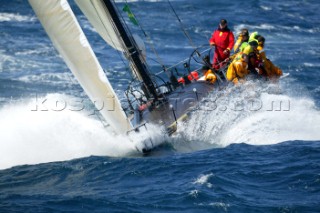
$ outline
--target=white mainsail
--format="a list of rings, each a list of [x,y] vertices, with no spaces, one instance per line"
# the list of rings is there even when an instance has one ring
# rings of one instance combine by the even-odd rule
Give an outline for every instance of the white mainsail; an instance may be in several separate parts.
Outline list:
[[[115,132],[121,134],[125,133],[131,129],[131,125],[122,108],[120,102],[117,97],[108,80],[104,74],[103,70],[96,57],[74,14],[66,0],[28,0],[39,19],[54,45],[64,59],[69,68],[75,76],[93,103],[99,102],[104,104],[103,108],[99,111]]]
[[[112,20],[111,16],[108,11],[105,7],[105,3],[104,5],[101,0],[75,0],[78,6],[88,19],[89,21],[97,31],[100,35],[109,45],[118,50],[124,52],[124,49],[120,37],[121,36],[116,33],[117,31],[112,21],[110,20]]]

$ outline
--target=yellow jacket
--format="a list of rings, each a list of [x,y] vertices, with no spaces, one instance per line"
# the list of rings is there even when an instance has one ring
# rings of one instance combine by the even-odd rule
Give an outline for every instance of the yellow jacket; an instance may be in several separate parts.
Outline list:
[[[228,80],[233,82],[233,83],[237,84],[239,80],[240,79],[244,78],[248,73],[249,75],[248,65],[243,58],[240,59],[235,61],[230,64],[227,71],[227,78]]]
[[[254,40],[258,42],[259,41],[255,38],[258,34],[258,32],[255,32],[251,33],[249,38],[249,42]]]
[[[233,47],[235,53],[236,52],[238,51],[240,46],[242,43],[243,36],[244,35],[240,34],[235,44],[234,45],[234,49]]]
[[[252,46],[251,45],[247,45],[243,50],[243,53],[247,55],[248,55],[252,52],[254,52],[254,50]]]

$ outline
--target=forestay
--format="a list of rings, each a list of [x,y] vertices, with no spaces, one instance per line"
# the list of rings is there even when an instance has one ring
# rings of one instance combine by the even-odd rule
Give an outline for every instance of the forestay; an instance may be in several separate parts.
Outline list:
[[[91,47],[67,1],[65,0],[28,0],[32,7],[56,48],[64,59],[69,68],[73,73],[93,103],[98,102],[104,104],[101,113],[104,118],[117,133],[125,133],[131,129],[131,125],[125,114],[117,97],[116,96],[114,91],[104,73],[102,68],[97,59]]]

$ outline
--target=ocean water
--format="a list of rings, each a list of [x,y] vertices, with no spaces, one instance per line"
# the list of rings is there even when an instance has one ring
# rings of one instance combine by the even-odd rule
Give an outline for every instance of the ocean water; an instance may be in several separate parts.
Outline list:
[[[249,0],[245,2],[199,0],[169,0],[183,24],[180,24],[166,0],[116,1],[119,9],[127,2],[149,38],[145,38],[140,28],[128,23],[131,30],[146,40],[150,39],[159,56],[151,51],[151,46],[147,44],[148,61],[154,73],[161,71],[161,63],[170,66],[189,57],[194,47],[207,44],[212,32],[221,18],[226,18],[232,31],[236,34],[244,26],[251,32],[257,31],[266,38],[266,52],[268,57],[288,75],[277,84],[267,84],[252,80],[239,87],[228,87],[218,98],[215,93],[210,96],[215,102],[204,103],[188,121],[178,124],[178,132],[171,138],[163,137],[157,126],[151,126],[146,134],[152,135],[162,145],[148,155],[143,155],[136,150],[139,139],[132,141],[127,137],[114,135],[95,112],[93,106],[51,43],[27,1],[23,0],[0,1],[0,212],[246,212],[320,212],[320,79],[318,75],[320,67],[320,23],[318,11],[320,3],[314,0],[269,2]],[[120,55],[105,44],[73,2],[69,1],[111,83],[120,98],[124,97],[123,93],[131,79],[126,63]],[[78,100],[83,100],[84,109],[79,112],[74,104]],[[192,41],[185,37],[181,27],[187,32]]]

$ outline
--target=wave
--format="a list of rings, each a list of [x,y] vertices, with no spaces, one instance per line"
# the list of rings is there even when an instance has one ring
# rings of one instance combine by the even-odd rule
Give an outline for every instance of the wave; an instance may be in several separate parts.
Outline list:
[[[205,175],[203,174],[194,181],[193,184],[205,185],[209,188],[212,188],[212,183],[210,183],[209,179],[213,176],[215,175],[212,173],[208,174]]]
[[[178,133],[174,142],[175,149],[179,151],[185,151],[188,146],[187,152],[212,147],[225,147],[231,144],[238,143],[245,143],[253,145],[266,145],[279,143],[287,141],[299,140],[312,141],[320,140],[320,133],[318,130],[320,127],[320,113],[312,99],[304,96],[291,96],[284,91],[277,85],[262,86],[255,82],[247,82],[244,86],[228,88],[226,92],[217,96],[213,96],[200,106],[197,111],[193,113],[190,120],[180,124]]]
[[[0,169],[9,168],[13,166],[27,164],[35,164],[58,161],[62,161],[94,155],[99,156],[109,156],[113,157],[128,156],[139,154],[138,150],[144,146],[142,138],[150,137],[150,131],[153,135],[152,139],[154,143],[159,143],[163,142],[163,138],[157,138],[157,127],[148,126],[149,132],[142,132],[129,137],[122,135],[116,135],[108,128],[103,125],[90,108],[79,111],[69,104],[63,105],[63,100],[67,100],[71,101],[74,97],[56,94],[50,94],[39,101],[48,100],[43,104],[39,105],[35,100],[24,100],[19,103],[5,105],[0,110],[1,119],[0,124],[1,133],[0,138]],[[60,100],[60,105],[54,102]]]
[[[32,22],[36,20],[37,19],[33,16],[26,16],[18,14],[10,13],[0,13],[0,22],[9,22],[13,21],[18,22]]]
[[[19,77],[16,79],[18,80],[26,83],[39,82],[46,84],[59,85],[59,84],[64,85],[68,82],[68,86],[77,85],[79,84],[73,76],[71,72],[65,72],[63,73],[42,73],[35,75],[33,75],[31,74]]]
[[[320,63],[308,63],[306,62],[302,64],[306,67],[319,68],[320,67]]]
[[[220,143],[226,146],[233,143],[240,143],[244,142],[253,145],[263,145],[274,144],[286,141],[302,140],[305,141],[314,141],[320,139],[320,134],[318,130],[320,126],[320,114],[318,110],[316,110],[314,102],[312,100],[305,98],[297,99],[286,96],[278,96],[263,94],[262,99],[264,101],[275,101],[279,103],[286,98],[290,106],[287,110],[263,111],[256,113],[231,126],[222,138]]]
[[[22,49],[6,49],[0,50],[0,72],[13,73],[19,73],[23,74],[31,70],[37,70],[46,71],[50,68],[51,69],[59,68],[61,69],[65,68],[61,65],[61,60],[56,54],[51,46],[46,46],[46,44],[33,44],[33,50],[23,48],[28,47],[23,45],[26,45],[32,43],[32,41],[27,41],[29,42],[21,44],[17,40],[12,42],[14,42],[16,46],[20,45]],[[11,42],[11,38],[6,38]],[[21,72],[22,69],[25,72]]]
[[[260,8],[266,11],[271,11],[272,9],[272,7],[268,7],[268,6],[261,5]]]
[[[240,24],[234,27],[234,31],[237,33],[235,35],[239,34],[242,28],[246,28],[249,29],[250,32],[259,31],[259,30],[264,31],[271,31],[274,33],[278,33],[282,36],[284,36],[283,32],[300,32],[312,34],[320,32],[318,27],[311,28],[303,28],[299,26],[286,26],[274,24],[264,23],[258,25]]]

